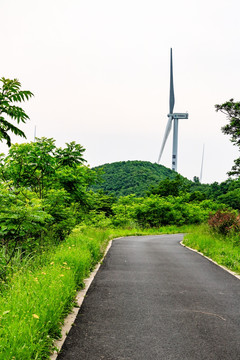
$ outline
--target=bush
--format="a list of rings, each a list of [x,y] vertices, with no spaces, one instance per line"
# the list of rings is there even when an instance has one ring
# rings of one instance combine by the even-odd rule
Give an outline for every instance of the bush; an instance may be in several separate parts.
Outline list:
[[[83,220],[82,225],[85,224],[86,226],[93,227],[97,227],[102,229],[109,228],[111,227],[112,223],[110,218],[106,216],[104,212],[102,211],[91,210],[85,217],[84,222]]]
[[[214,231],[218,233],[226,236],[230,233],[235,233],[240,231],[240,215],[239,215],[234,211],[228,211],[218,210],[216,213],[209,218],[208,223],[211,229]]]
[[[0,232],[1,241],[3,246],[7,246],[8,249],[13,247],[17,244],[19,246],[24,246],[27,239],[34,237],[38,238],[40,233],[46,230],[44,226],[52,217],[42,209],[42,204],[41,200],[37,198],[35,194],[25,189],[21,191],[18,189],[13,189],[7,184],[0,184],[0,217],[1,221]]]
[[[77,221],[76,219],[77,215],[77,204],[70,203],[70,196],[65,189],[50,189],[46,194],[44,199],[42,200],[44,209],[47,213],[51,215],[51,221],[48,227],[48,235],[57,242],[62,241],[71,231],[76,225]]]
[[[206,220],[211,209],[207,206],[201,206],[201,203],[186,203],[185,198],[181,196],[179,197],[168,196],[167,198],[160,197],[157,195],[152,195],[148,197],[136,199],[130,203],[122,204],[124,198],[113,207],[114,213],[113,223],[118,225],[120,223],[121,225],[126,223],[135,222],[138,226],[145,227],[157,227],[167,225],[176,225],[180,226],[184,224],[193,224],[200,223]]]

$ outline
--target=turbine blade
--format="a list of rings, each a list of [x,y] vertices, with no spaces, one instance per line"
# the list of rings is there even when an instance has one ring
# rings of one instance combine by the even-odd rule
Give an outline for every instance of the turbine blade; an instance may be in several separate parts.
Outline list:
[[[173,71],[172,54],[172,49],[171,47],[170,54],[170,90],[169,107],[169,113],[172,114],[173,112],[173,110],[175,102],[174,92],[173,77]]]
[[[160,152],[158,160],[158,164],[160,162],[163,151],[168,137],[171,130],[172,124],[172,117],[170,116],[168,120],[167,125],[166,127],[164,136]]]

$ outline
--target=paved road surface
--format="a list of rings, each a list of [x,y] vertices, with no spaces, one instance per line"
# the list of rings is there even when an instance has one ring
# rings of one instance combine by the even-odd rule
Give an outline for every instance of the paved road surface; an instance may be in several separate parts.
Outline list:
[[[104,262],[91,285],[75,322],[66,340],[58,360],[164,360],[240,360],[240,281],[203,257],[179,245],[182,235],[130,237],[115,240]]]

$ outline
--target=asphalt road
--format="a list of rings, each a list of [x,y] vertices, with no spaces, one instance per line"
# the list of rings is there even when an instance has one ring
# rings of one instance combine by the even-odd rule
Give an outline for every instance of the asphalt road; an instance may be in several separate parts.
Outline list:
[[[57,360],[159,360],[240,360],[240,280],[225,271],[201,256],[183,247],[179,243],[183,235],[165,235],[157,236],[130,237],[114,240],[111,248],[89,289],[80,311],[59,355]]]

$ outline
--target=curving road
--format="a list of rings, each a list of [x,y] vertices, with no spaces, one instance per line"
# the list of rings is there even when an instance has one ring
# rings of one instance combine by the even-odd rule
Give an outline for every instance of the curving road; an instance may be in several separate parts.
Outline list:
[[[101,267],[89,289],[80,311],[59,355],[57,360],[159,360],[240,360],[240,281],[233,276],[201,256],[179,245],[183,235],[163,235],[156,236],[130,237],[114,240],[112,245]]]

